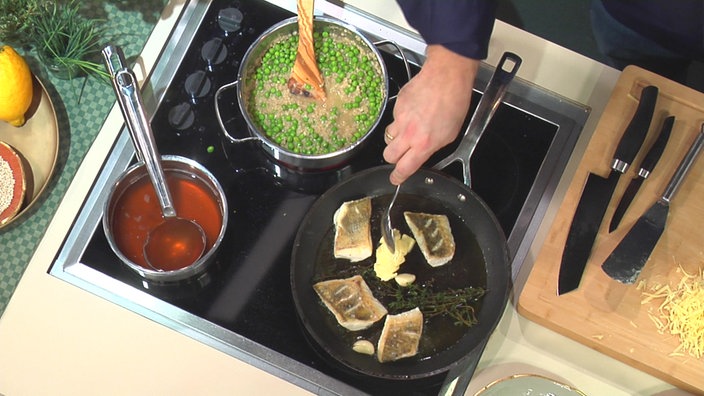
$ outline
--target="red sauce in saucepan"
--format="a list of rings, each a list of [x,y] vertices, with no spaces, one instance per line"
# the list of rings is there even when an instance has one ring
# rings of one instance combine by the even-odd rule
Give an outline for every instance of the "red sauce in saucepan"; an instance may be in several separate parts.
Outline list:
[[[130,186],[126,188],[114,206],[112,222],[113,234],[117,247],[131,261],[145,268],[150,269],[145,260],[143,250],[148,235],[151,230],[163,221],[161,210],[159,203],[149,177],[145,175]],[[173,205],[179,217],[195,221],[204,230],[206,237],[205,253],[210,250],[217,239],[222,223],[222,216],[218,202],[214,192],[203,181],[181,172],[172,172],[165,170],[166,179],[172,196]],[[173,268],[160,268],[164,270],[176,270],[187,266],[178,265]]]

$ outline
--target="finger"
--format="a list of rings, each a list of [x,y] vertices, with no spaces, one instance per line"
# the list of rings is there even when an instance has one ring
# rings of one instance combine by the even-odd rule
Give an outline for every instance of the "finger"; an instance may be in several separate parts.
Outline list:
[[[393,140],[398,138],[402,131],[403,131],[404,127],[397,122],[393,120],[384,130],[384,140],[387,145],[391,143]]]
[[[411,147],[406,140],[395,137],[392,142],[388,142],[386,147],[383,152],[383,157],[386,162],[393,164],[397,163],[401,158]]]
[[[430,153],[420,152],[411,148],[403,154],[396,164],[396,165],[390,175],[390,182],[395,185],[401,184],[417,171],[419,170],[423,163],[424,163],[430,158]]]
[[[384,140],[387,145],[391,143],[394,139],[396,137],[389,132],[389,128],[387,127],[384,132]]]

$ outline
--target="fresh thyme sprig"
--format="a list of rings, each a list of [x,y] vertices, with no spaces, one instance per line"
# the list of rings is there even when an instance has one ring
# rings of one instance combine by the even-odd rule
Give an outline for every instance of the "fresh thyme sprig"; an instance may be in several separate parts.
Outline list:
[[[416,283],[403,287],[391,281],[386,282],[382,281],[374,275],[372,266],[363,271],[362,275],[375,293],[376,297],[388,301],[387,308],[393,312],[401,312],[418,307],[426,319],[444,315],[449,317],[453,320],[455,325],[470,327],[476,325],[478,321],[476,314],[477,307],[486,292],[486,288],[471,286],[463,288],[449,288],[435,291],[432,281],[421,284]]]
[[[485,293],[485,288],[471,286],[459,289],[446,289],[435,291],[432,286],[413,284],[405,287],[401,287],[390,282],[382,282],[386,286],[381,289],[388,291],[387,297],[394,298],[388,305],[389,309],[393,311],[404,311],[418,307],[426,318],[432,318],[438,316],[445,315],[453,319],[455,325],[470,327],[478,323],[476,315],[476,306]]]
[[[28,44],[28,31],[32,28],[28,20],[38,11],[38,6],[36,0],[0,0],[0,43],[10,44],[19,48]]]

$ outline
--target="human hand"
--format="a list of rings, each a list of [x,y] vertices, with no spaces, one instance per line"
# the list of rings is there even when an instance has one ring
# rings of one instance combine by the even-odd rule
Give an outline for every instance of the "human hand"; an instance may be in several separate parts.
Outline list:
[[[390,182],[395,185],[401,184],[414,173],[438,150],[455,140],[465,119],[471,100],[474,81],[480,61],[459,55],[439,45],[428,46],[426,60],[419,73],[408,82],[399,92],[393,111],[394,121],[386,128],[385,135],[386,147],[383,154],[385,161],[396,165],[390,176]]]

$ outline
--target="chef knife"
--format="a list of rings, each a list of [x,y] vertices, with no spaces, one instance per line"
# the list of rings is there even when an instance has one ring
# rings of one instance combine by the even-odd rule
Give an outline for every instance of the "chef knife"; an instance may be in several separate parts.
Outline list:
[[[624,284],[633,284],[650,256],[664,230],[669,211],[669,204],[681,183],[684,179],[698,155],[704,145],[704,123],[701,131],[676,170],[660,199],[648,209],[644,215],[639,218],[633,227],[627,234],[602,265],[602,269],[612,278]]]
[[[613,232],[618,226],[621,220],[644,181],[648,178],[650,174],[659,160],[665,148],[670,135],[675,118],[674,116],[670,116],[665,119],[661,130],[656,140],[653,144],[644,158],[636,177],[631,180],[612,216],[609,228],[609,232]]]
[[[641,92],[640,101],[633,117],[626,128],[616,150],[608,178],[604,178],[599,175],[590,173],[584,188],[569,230],[565,248],[563,252],[558,281],[558,295],[572,291],[578,287],[605,212],[621,174],[625,172],[643,143],[651,122],[659,89],[654,86],[646,86]]]

